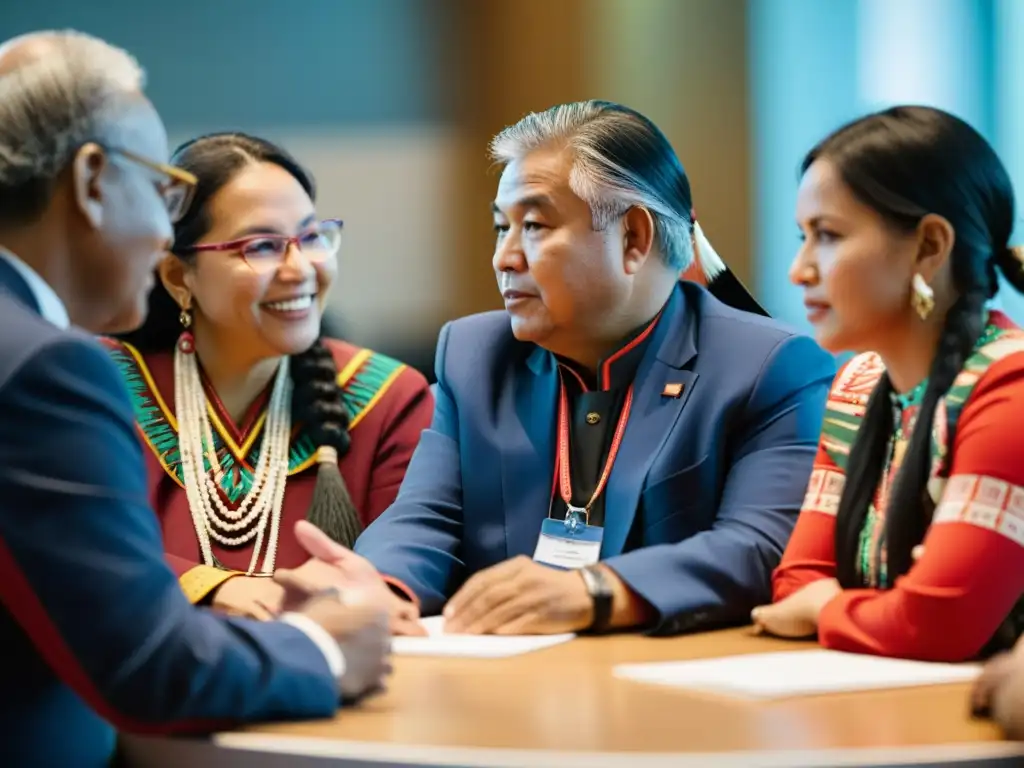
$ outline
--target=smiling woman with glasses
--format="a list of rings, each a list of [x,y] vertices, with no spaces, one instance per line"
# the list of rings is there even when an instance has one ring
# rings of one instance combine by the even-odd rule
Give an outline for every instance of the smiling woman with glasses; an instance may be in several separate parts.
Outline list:
[[[306,518],[346,547],[394,500],[421,431],[429,424],[434,404],[423,376],[384,355],[321,336],[322,311],[342,253],[342,220],[316,216],[314,180],[287,152],[262,139],[233,133],[205,136],[179,147],[172,160],[175,168],[196,178],[190,203],[174,226],[174,249],[161,264],[146,323],[139,331],[107,343],[132,393],[138,429],[148,448],[151,501],[161,518],[168,558],[189,598],[235,614],[267,619],[281,608],[285,592],[270,576],[280,568],[298,568],[307,558],[294,533],[295,523]],[[396,621],[414,618],[415,608],[395,597]]]

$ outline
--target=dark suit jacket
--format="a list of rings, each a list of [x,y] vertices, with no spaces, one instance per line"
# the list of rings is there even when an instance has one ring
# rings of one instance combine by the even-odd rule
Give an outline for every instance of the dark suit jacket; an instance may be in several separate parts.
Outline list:
[[[666,306],[638,368],[632,411],[607,488],[602,560],[657,610],[656,632],[669,633],[746,619],[752,607],[771,600],[770,578],[794,526],[812,466],[827,393],[835,371],[833,359],[812,341],[769,319],[727,307],[694,283],[681,283]],[[404,583],[420,598],[425,615],[436,612],[469,575],[513,556],[532,556],[552,495],[555,448],[557,375],[555,357],[537,346],[516,341],[506,312],[492,312],[456,320],[441,331],[436,363],[438,384],[433,425],[423,434],[395,504],[364,532],[355,548],[386,575]],[[665,385],[683,384],[682,397],[664,396]]]
[[[330,716],[338,705],[338,689],[324,656],[306,635],[290,625],[220,618],[189,604],[164,559],[159,527],[147,501],[146,474],[126,389],[107,352],[84,333],[60,330],[40,317],[31,292],[16,271],[0,258],[0,648],[0,764],[14,766],[105,766],[114,744],[114,728],[141,733],[208,731],[246,720]]]

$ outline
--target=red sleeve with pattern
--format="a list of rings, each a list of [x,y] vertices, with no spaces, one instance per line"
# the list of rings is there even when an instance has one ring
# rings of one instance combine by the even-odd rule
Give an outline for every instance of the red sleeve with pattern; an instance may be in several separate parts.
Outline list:
[[[836,568],[834,542],[836,514],[844,482],[844,473],[832,460],[820,442],[807,490],[796,525],[780,562],[772,577],[773,602],[781,601],[810,583],[825,578],[836,578]]]
[[[1024,463],[1020,458],[1024,453],[1024,354],[1013,354],[993,364],[977,384],[961,414],[953,447],[951,473],[924,541],[924,553],[907,574],[889,590],[856,589],[844,591],[825,606],[819,617],[819,638],[823,646],[837,650],[925,660],[956,662],[975,657],[1006,617],[1024,590]]]

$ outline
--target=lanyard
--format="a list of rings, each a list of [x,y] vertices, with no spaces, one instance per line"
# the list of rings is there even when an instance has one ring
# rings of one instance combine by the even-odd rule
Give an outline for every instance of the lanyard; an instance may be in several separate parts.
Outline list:
[[[581,522],[587,524],[590,508],[603,491],[609,478],[624,434],[631,408],[633,396],[633,385],[628,388],[605,464],[591,498],[584,507],[576,507],[571,503],[572,494],[568,399],[565,384],[560,372],[560,386],[558,416],[558,436],[557,455],[559,491],[567,509],[565,522],[566,528],[570,533],[575,532]]]

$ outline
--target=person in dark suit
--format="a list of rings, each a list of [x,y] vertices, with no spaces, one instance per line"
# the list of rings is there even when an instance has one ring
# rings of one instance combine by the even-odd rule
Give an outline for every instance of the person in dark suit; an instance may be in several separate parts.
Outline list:
[[[348,565],[374,568],[429,616],[443,609],[448,631],[472,633],[547,633],[636,629],[665,634],[746,621],[752,608],[771,596],[771,576],[792,531],[808,481],[834,362],[814,341],[768,319],[714,253],[694,217],[688,178],[666,138],[647,118],[623,106],[593,101],[559,106],[528,116],[493,140],[493,155],[504,167],[493,209],[497,241],[492,265],[507,309],[457,320],[443,328],[438,346],[436,407],[431,428],[423,433],[396,502],[361,535]],[[679,278],[697,259],[707,287]]]
[[[27,35],[0,46],[0,646],[0,764],[21,766],[100,766],[109,763],[115,730],[155,734],[214,730],[251,720],[331,716],[342,697],[356,697],[379,687],[387,669],[387,614],[364,595],[361,604],[344,606],[337,595],[291,596],[289,611],[268,622],[218,617],[189,603],[164,558],[159,526],[147,500],[146,474],[126,387],[105,349],[73,324],[94,332],[126,330],[141,323],[155,266],[170,244],[171,220],[185,211],[194,178],[167,163],[167,140],[160,119],[142,92],[143,74],[130,55],[90,36],[70,32]]]

